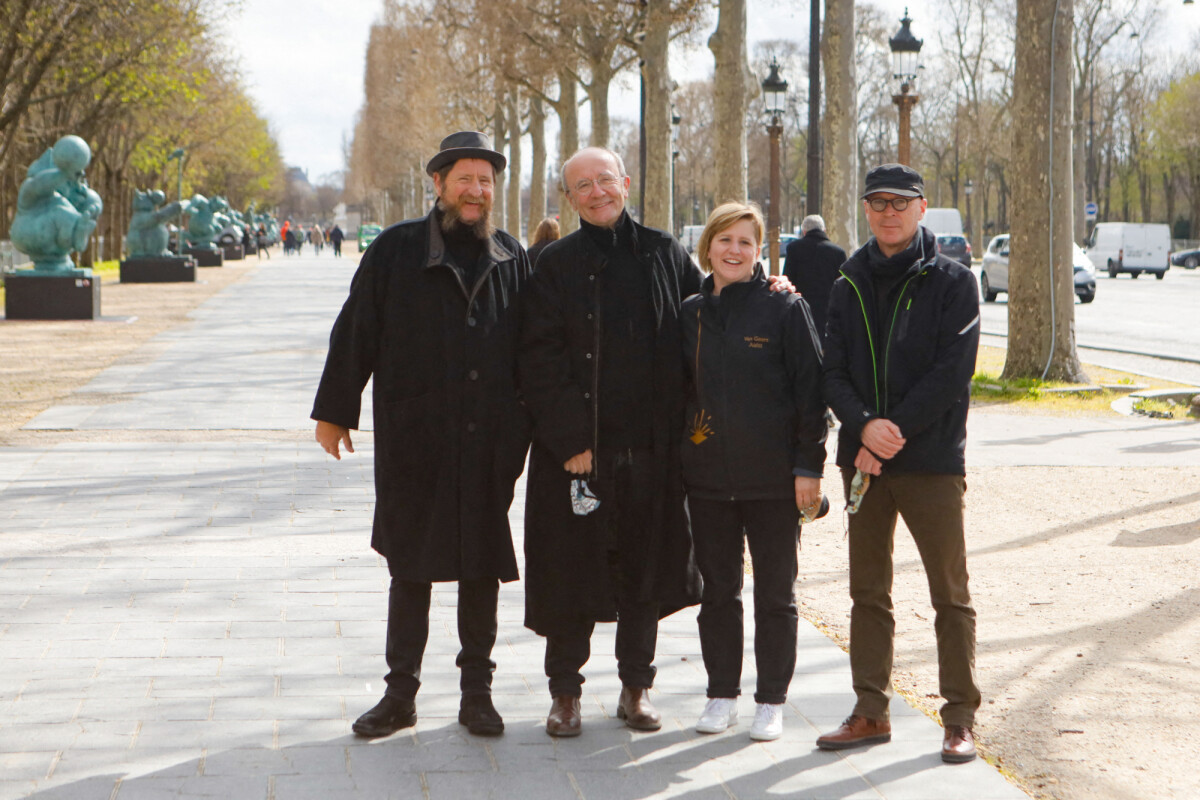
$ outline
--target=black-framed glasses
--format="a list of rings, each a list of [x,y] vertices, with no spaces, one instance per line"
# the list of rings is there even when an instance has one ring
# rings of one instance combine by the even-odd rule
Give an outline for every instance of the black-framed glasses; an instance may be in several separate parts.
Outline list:
[[[895,197],[890,199],[878,197],[873,197],[866,200],[872,210],[876,212],[884,212],[890,204],[895,211],[902,212],[917,198]]]

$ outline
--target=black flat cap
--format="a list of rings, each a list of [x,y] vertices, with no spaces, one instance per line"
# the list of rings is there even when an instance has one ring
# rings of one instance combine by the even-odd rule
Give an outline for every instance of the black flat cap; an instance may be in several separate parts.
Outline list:
[[[426,168],[427,174],[432,175],[446,165],[464,158],[484,159],[490,162],[498,172],[505,169],[507,161],[503,154],[492,149],[491,140],[485,133],[474,131],[462,131],[451,134],[442,140],[439,152],[429,162]]]
[[[922,176],[915,170],[905,165],[892,163],[880,165],[871,169],[866,176],[863,198],[878,192],[885,192],[904,197],[924,197],[924,188]]]

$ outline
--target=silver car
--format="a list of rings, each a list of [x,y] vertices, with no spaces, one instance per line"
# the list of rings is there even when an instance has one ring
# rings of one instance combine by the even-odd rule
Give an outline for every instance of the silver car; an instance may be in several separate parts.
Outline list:
[[[1001,234],[992,239],[983,255],[980,278],[980,286],[981,294],[985,302],[994,302],[1000,292],[1008,293],[1009,255],[1009,234]],[[1096,287],[1095,268],[1088,256],[1077,244],[1072,243],[1073,253],[1074,290],[1082,303],[1091,303],[1095,297]]]

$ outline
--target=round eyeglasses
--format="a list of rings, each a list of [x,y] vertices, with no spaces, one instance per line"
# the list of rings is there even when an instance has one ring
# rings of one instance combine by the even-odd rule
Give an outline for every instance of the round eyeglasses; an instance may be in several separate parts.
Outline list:
[[[902,212],[906,209],[915,198],[899,197],[895,197],[890,199],[877,197],[870,198],[866,201],[872,210],[876,212],[884,212],[890,204],[895,211]]]

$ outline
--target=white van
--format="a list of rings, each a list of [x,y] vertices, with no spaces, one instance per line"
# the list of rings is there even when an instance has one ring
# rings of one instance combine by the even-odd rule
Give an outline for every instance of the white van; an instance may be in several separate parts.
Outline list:
[[[948,207],[946,208],[927,208],[921,224],[936,235],[950,235],[963,236],[964,230],[961,215],[957,208]]]
[[[1098,271],[1106,271],[1111,278],[1115,278],[1124,271],[1136,279],[1143,272],[1154,274],[1157,279],[1162,279],[1170,267],[1171,243],[1170,230],[1167,224],[1112,222],[1102,222],[1096,224],[1087,243],[1087,253]]]

